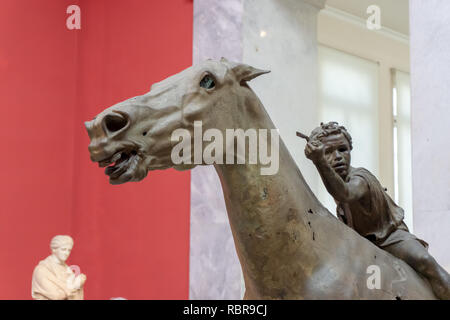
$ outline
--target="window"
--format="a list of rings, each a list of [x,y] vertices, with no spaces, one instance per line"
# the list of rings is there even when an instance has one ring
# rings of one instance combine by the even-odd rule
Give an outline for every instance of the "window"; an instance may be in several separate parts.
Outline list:
[[[319,122],[336,121],[347,128],[352,137],[353,146],[351,163],[353,167],[365,167],[378,177],[379,171],[379,153],[378,130],[379,126],[378,115],[378,64],[374,62],[323,46],[319,46]],[[336,205],[320,180],[318,187],[318,199],[335,215]]]
[[[410,77],[408,73],[393,69],[392,71],[393,87],[393,135],[394,157],[394,197],[395,202],[405,210],[405,222],[412,233],[413,229],[412,219],[412,181],[411,158],[411,135],[410,96]]]
[[[395,69],[391,69],[392,83],[392,126],[387,129],[380,124],[378,115],[379,105],[379,65],[374,62],[324,46],[319,46],[319,120],[323,122],[336,121],[347,128],[353,139],[352,162],[352,167],[366,167],[380,180],[380,146],[378,138],[380,128],[393,131],[393,170],[394,192],[394,201],[405,210],[405,222],[412,232],[412,188],[410,119],[410,79],[409,74]],[[318,199],[335,215],[336,204],[325,188],[318,175]],[[382,161],[392,161],[389,157],[381,157]]]

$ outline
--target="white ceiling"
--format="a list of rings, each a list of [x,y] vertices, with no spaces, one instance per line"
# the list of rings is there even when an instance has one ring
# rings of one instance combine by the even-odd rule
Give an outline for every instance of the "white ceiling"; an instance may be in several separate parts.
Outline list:
[[[346,12],[364,19],[366,19],[370,16],[366,12],[369,5],[378,5],[381,10],[381,25],[406,35],[409,35],[409,0],[327,0],[326,5]]]

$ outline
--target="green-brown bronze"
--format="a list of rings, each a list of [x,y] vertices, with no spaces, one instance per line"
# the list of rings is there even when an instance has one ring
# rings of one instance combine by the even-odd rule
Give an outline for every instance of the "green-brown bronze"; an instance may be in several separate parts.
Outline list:
[[[442,299],[450,300],[450,276],[428,252],[428,244],[410,233],[408,228],[404,222],[404,212],[402,208],[396,205],[374,175],[364,168],[354,168],[350,165],[351,161],[352,139],[350,135],[344,127],[335,122],[329,122],[314,129],[309,137],[302,136],[308,141],[305,148],[305,154],[315,165],[318,170],[326,188],[333,197],[337,204],[337,215],[339,219],[378,246],[406,262],[418,272],[429,280],[435,294]]]
[[[283,142],[279,143],[279,172],[274,175],[261,175],[260,164],[214,165],[221,182],[233,237],[244,275],[246,290],[244,298],[253,299],[435,299],[429,283],[405,263],[379,248],[340,221],[322,206],[310,189]],[[215,127],[225,135],[226,128],[257,129],[272,129],[274,126],[263,105],[247,84],[251,79],[266,72],[243,64],[233,63],[223,59],[219,61],[209,60],[185,70],[152,86],[150,92],[121,102],[105,110],[85,124],[91,140],[89,147],[92,161],[98,162],[100,166],[109,166],[106,170],[112,184],[143,180],[149,170],[172,168],[181,170],[190,169],[194,165],[174,165],[171,159],[171,133],[179,127],[190,131],[192,137],[194,120],[202,120],[204,130]],[[381,289],[368,289],[368,268],[374,265],[379,266],[381,274]]]

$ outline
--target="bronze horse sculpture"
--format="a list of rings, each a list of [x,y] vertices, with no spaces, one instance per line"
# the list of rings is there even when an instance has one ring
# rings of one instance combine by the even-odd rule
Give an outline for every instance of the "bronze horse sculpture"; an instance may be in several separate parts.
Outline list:
[[[285,145],[279,141],[279,171],[272,175],[260,175],[261,164],[213,164],[221,182],[233,238],[244,276],[246,291],[244,299],[436,299],[428,283],[405,263],[380,249],[338,220],[320,203],[307,184]],[[148,93],[121,102],[103,111],[91,121],[85,123],[91,141],[89,147],[91,160],[106,168],[105,172],[110,178],[110,183],[118,184],[145,179],[148,171],[170,168],[181,170],[192,169],[196,164],[174,164],[171,157],[171,151],[174,145],[171,135],[174,130],[182,128],[192,133],[194,129],[194,121],[201,121],[205,129],[214,128],[225,134],[226,128],[257,129],[275,129],[264,107],[247,82],[268,71],[259,70],[247,65],[222,60],[207,60],[153,85]],[[375,266],[379,271],[379,285],[376,289],[370,286],[370,270]]]

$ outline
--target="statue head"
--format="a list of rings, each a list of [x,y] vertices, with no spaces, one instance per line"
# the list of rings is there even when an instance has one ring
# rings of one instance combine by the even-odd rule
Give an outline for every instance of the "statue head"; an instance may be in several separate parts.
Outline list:
[[[340,126],[337,122],[329,122],[325,124],[321,123],[319,127],[315,128],[309,138],[310,143],[319,142],[324,145],[324,156],[329,165],[344,179],[347,177],[350,166],[351,158],[350,153],[352,149],[352,138],[344,126]]]
[[[50,243],[50,247],[52,252],[52,255],[57,258],[60,262],[65,262],[68,258],[69,257],[74,244],[73,240],[70,236],[66,235],[58,235],[54,237],[53,237]]]
[[[105,174],[109,176],[111,185],[143,180],[150,170],[160,170],[174,167],[178,170],[186,170],[194,167],[194,153],[182,156],[188,158],[182,163],[175,163],[172,158],[173,147],[179,144],[179,132],[188,132],[189,137],[194,137],[195,123],[200,123],[204,131],[211,129],[220,132],[225,136],[226,129],[237,128],[247,129],[248,123],[245,117],[255,117],[258,111],[257,98],[246,82],[270,71],[260,70],[244,64],[231,62],[225,59],[218,61],[208,60],[188,68],[181,72],[153,85],[148,93],[126,100],[106,109],[92,120],[85,123],[90,140],[89,148],[91,160],[98,163],[100,167],[106,167]]]

